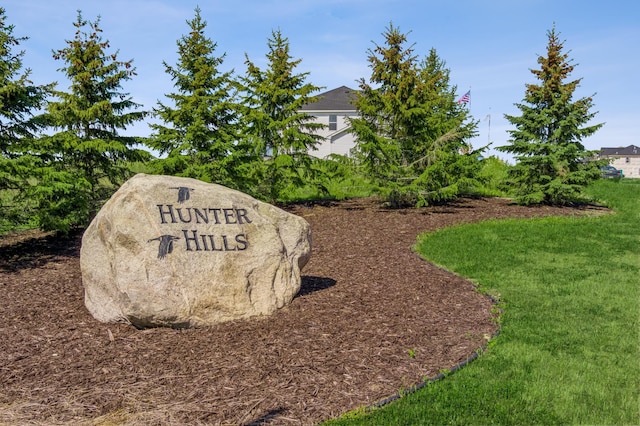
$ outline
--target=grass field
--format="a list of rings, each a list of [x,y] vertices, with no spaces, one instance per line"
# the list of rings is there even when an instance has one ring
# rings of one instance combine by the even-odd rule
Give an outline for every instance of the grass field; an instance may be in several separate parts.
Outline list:
[[[398,425],[431,424],[528,424],[639,424],[640,378],[639,331],[640,271],[640,181],[626,179],[618,182],[603,180],[592,186],[589,192],[615,210],[615,214],[593,217],[548,218],[531,220],[506,220],[454,227],[421,237],[416,248],[427,259],[478,283],[481,289],[499,298],[502,310],[501,332],[477,360],[453,374],[393,403],[365,414],[352,413],[328,424],[389,424]]]

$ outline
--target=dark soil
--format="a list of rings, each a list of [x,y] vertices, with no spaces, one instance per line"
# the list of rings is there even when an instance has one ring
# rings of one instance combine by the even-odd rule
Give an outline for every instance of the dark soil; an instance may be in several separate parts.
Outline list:
[[[313,424],[384,399],[465,361],[497,331],[491,300],[477,292],[470,282],[427,263],[411,250],[418,234],[454,224],[496,218],[589,213],[597,208],[584,209],[516,206],[503,199],[464,199],[446,206],[401,210],[386,210],[374,199],[287,207],[310,222],[313,234],[313,256],[303,271],[302,289],[292,303],[268,318],[231,322],[208,328],[182,330],[161,328],[140,330],[126,324],[104,324],[93,319],[85,308],[79,264],[80,232],[65,239],[32,231],[0,237],[0,424]]]

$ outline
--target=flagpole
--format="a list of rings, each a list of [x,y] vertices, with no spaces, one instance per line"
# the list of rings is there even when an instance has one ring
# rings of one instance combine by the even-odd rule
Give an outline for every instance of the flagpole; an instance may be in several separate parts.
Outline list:
[[[492,143],[491,142],[490,134],[491,130],[491,108],[489,108],[488,121],[488,144]]]
[[[485,117],[483,120],[484,121],[488,121],[488,135],[487,137],[489,146],[491,143],[491,135],[490,137],[491,131],[491,113],[489,112]],[[491,108],[489,108],[489,111],[491,111]]]

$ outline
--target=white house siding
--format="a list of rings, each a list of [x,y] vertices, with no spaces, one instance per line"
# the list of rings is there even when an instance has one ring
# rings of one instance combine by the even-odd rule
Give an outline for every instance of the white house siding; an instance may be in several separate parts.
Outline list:
[[[640,178],[640,147],[635,145],[630,145],[626,147],[604,147],[600,149],[599,157],[609,159],[612,166],[622,171],[625,177],[630,178]]]
[[[317,148],[309,153],[317,158],[324,158],[332,154],[349,155],[350,150],[355,146],[355,140],[354,135],[346,131],[350,126],[347,117],[355,117],[358,115],[353,111],[304,111],[315,117],[317,122],[324,124],[325,128],[316,132],[316,133],[324,138],[322,142],[315,147]],[[331,115],[336,115],[336,130],[329,130],[329,120]]]
[[[614,157],[610,156],[609,158],[613,158],[614,159],[611,165],[617,169],[622,170],[625,177],[630,178],[640,178],[640,156],[636,156],[628,155],[630,156]]]

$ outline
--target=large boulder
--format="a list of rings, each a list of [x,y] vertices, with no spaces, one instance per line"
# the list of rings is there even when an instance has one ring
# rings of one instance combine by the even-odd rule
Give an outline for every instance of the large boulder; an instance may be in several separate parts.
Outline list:
[[[229,188],[186,178],[138,174],[125,183],[102,208],[83,235],[80,259],[86,306],[94,317],[103,322],[129,322],[138,327],[166,326],[173,327],[204,326],[230,320],[267,315],[288,304],[299,291],[301,283],[300,271],[309,259],[311,251],[311,234],[309,224],[302,218]]]

